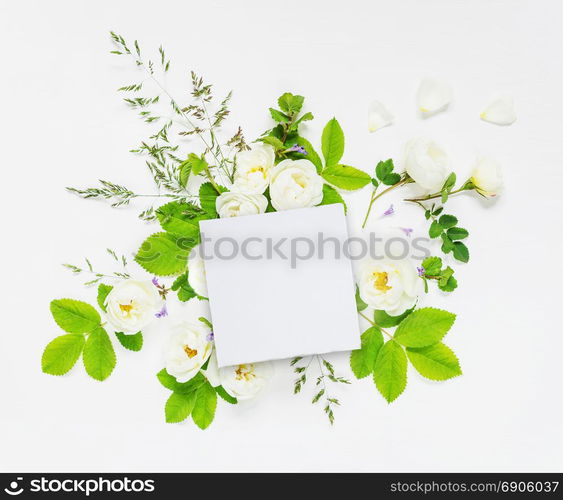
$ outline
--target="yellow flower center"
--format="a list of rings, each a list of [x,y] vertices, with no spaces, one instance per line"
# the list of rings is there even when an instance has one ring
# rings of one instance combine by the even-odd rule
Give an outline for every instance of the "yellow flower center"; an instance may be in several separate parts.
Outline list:
[[[131,303],[129,304],[119,304],[119,306],[120,310],[124,312],[129,313],[131,312],[133,308],[133,304]]]
[[[260,172],[265,179],[265,170],[263,166],[259,165],[250,169],[249,172],[250,173]]]
[[[374,286],[377,290],[382,292],[386,292],[392,288],[392,287],[387,285],[388,281],[388,276],[387,272],[375,272],[374,271],[373,276],[375,278],[374,282]]]
[[[197,350],[195,349],[191,349],[188,345],[184,345],[183,348],[183,349],[186,354],[190,359],[197,355]]]
[[[237,380],[242,380],[249,381],[256,377],[254,370],[254,364],[247,365],[247,364],[238,365],[238,366],[235,372]]]

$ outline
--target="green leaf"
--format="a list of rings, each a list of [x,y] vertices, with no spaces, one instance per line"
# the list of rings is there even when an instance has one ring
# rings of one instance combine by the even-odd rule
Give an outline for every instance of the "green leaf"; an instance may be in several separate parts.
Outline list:
[[[394,164],[392,159],[388,159],[384,161],[379,161],[377,165],[375,170],[377,178],[383,182],[383,181],[387,176],[389,174],[394,170]]]
[[[398,325],[408,316],[413,312],[414,306],[400,315],[396,316],[392,316],[382,310],[374,310],[374,322],[380,327],[384,328],[388,328],[393,327]]]
[[[114,350],[108,334],[103,328],[99,327],[89,334],[84,347],[83,356],[83,360],[86,371],[91,377],[97,380],[102,381],[110,376],[116,364],[116,358]]]
[[[84,302],[72,299],[58,299],[52,301],[50,305],[51,312],[55,321],[60,328],[69,333],[86,333],[92,331],[100,324],[101,320],[99,313],[90,305]]]
[[[438,286],[441,290],[447,292],[451,292],[456,289],[458,284],[456,278],[452,276],[450,276],[445,282],[439,281]]]
[[[459,241],[455,241],[453,244],[453,255],[456,260],[460,261],[465,263],[469,261],[469,251],[466,245],[463,243]]]
[[[220,397],[227,402],[231,404],[237,404],[238,400],[232,396],[221,386],[217,386],[216,388],[215,386],[215,390]]]
[[[195,405],[192,412],[192,418],[195,424],[202,429],[206,429],[212,422],[214,418],[217,402],[217,394],[213,387],[208,382],[197,388]]]
[[[446,215],[442,215],[439,219],[439,222],[442,227],[442,228],[447,229],[456,225],[458,221],[459,220],[455,217],[456,216],[444,214]]]
[[[55,338],[47,345],[43,353],[41,363],[43,372],[52,375],[62,375],[68,372],[75,364],[81,354],[86,340],[84,334],[67,334]]]
[[[191,298],[198,297],[199,299],[203,299],[203,297],[200,297],[190,285],[188,279],[188,275],[189,271],[182,274],[175,280],[171,286],[172,291],[177,291],[179,301],[185,302],[191,299]]]
[[[191,152],[188,157],[191,165],[191,171],[194,175],[198,175],[203,171],[208,168],[208,164],[203,155],[199,156]]]
[[[100,283],[98,287],[97,302],[100,308],[105,312],[106,312],[105,300],[113,288],[113,286],[107,285],[103,283]]]
[[[394,341],[390,340],[383,345],[379,351],[375,364],[373,374],[375,385],[384,398],[390,403],[396,399],[405,389],[407,382],[407,368],[408,362],[404,351],[402,347]]]
[[[447,234],[448,236],[452,241],[465,239],[469,234],[467,230],[463,228],[457,227],[452,227],[447,230]]]
[[[384,343],[383,335],[378,327],[372,326],[361,335],[361,349],[352,351],[350,357],[350,366],[355,376],[359,379],[363,378],[371,374],[373,371],[376,359],[380,349]]]
[[[447,254],[448,253],[452,251],[454,247],[452,240],[448,237],[446,233],[442,233],[441,236],[443,242],[442,247],[441,246],[443,252]]]
[[[424,377],[431,380],[440,381],[446,380],[461,375],[462,371],[457,357],[453,351],[442,343],[440,342],[429,346],[418,348],[406,348],[408,358],[417,371]]]
[[[281,141],[281,140],[273,136],[268,136],[260,138],[262,139],[259,140],[264,143],[268,144],[274,147],[275,150],[279,150],[284,149],[284,145]]]
[[[333,165],[324,169],[321,175],[328,182],[339,188],[347,190],[355,190],[363,187],[371,182],[370,176],[366,173],[353,167],[342,165]]]
[[[174,392],[182,394],[186,394],[196,390],[203,384],[207,381],[201,373],[197,373],[194,377],[185,383],[181,383],[177,382],[176,378],[168,374],[167,369],[162,369],[158,374],[157,372],[157,377],[161,384],[166,388]]]
[[[442,233],[443,229],[439,222],[437,221],[433,221],[430,226],[429,231],[429,235],[431,238],[435,238],[439,237]]]
[[[278,98],[278,105],[284,112],[293,114],[294,113],[298,113],[301,109],[303,105],[304,101],[304,97],[299,95],[294,95],[290,93],[285,93]]]
[[[295,121],[291,127],[291,130],[297,130],[299,125],[300,124],[305,121],[309,121],[314,119],[314,115],[310,112],[306,112],[308,113],[303,114],[299,119]]]
[[[273,108],[269,108],[270,113],[273,120],[279,123],[280,122],[288,122],[291,120],[290,117],[286,115],[280,111]]]
[[[427,258],[423,260],[422,265],[426,275],[433,276],[439,276],[442,268],[442,258],[432,256]]]
[[[179,179],[181,186],[185,188],[187,185],[191,171],[191,163],[188,159],[179,165]]]
[[[135,334],[131,335],[127,335],[121,332],[114,332],[117,338],[121,345],[127,349],[132,351],[136,351],[136,352],[141,350],[143,345],[143,339],[142,332],[139,331]]]
[[[189,253],[197,241],[191,238],[176,236],[169,233],[160,232],[149,236],[142,244],[135,257],[135,261],[150,273],[159,276],[167,276],[176,274],[185,270]]]
[[[398,342],[407,347],[422,347],[433,344],[440,341],[449,330],[455,321],[455,314],[442,310],[428,307],[416,310],[399,325],[394,335],[394,339]]]
[[[196,398],[196,392],[192,392],[187,394],[172,393],[165,404],[165,418],[167,423],[178,423],[184,421],[191,414],[195,404]]]
[[[216,209],[216,200],[219,195],[216,190],[210,182],[206,182],[200,186],[199,193],[201,208],[212,218],[217,218],[218,216]]]
[[[338,192],[332,187],[324,183],[323,188],[323,199],[319,205],[328,205],[332,204],[341,203],[344,207],[344,211],[346,214],[347,208],[344,200]]]
[[[345,142],[343,131],[335,117],[328,122],[323,131],[321,141],[322,147],[322,151],[325,161],[326,168],[334,165],[338,164],[343,155]]]
[[[356,290],[355,297],[357,309],[358,311],[362,311],[368,307],[366,303],[362,300],[359,292],[359,288],[356,284]]]
[[[158,208],[155,212],[161,226],[166,231],[181,236],[197,240],[200,236],[199,225],[200,220],[209,218],[206,212],[193,204],[189,203],[173,201],[166,204]]]
[[[449,193],[455,184],[456,180],[456,176],[455,172],[451,172],[447,178],[442,188],[442,191],[446,190]]]
[[[389,174],[382,180],[383,184],[390,185],[394,185],[398,183],[401,179],[401,178],[400,174],[396,173],[392,173],[390,174]]]
[[[298,153],[292,153],[297,158],[301,158],[306,159],[310,161],[314,164],[316,168],[318,173],[320,174],[323,168],[322,161],[318,154],[315,150],[310,142],[306,139],[300,136],[293,141],[293,143],[303,147],[307,151],[307,155],[303,155]]]

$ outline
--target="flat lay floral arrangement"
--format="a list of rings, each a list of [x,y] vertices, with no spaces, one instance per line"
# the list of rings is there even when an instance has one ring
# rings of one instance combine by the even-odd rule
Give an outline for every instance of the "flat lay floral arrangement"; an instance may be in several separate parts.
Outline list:
[[[447,262],[467,263],[471,258],[467,243],[469,232],[446,207],[449,197],[470,192],[489,198],[499,195],[502,185],[501,167],[491,158],[477,158],[471,178],[458,180],[450,169],[446,152],[436,142],[420,137],[407,142],[402,160],[376,159],[371,173],[345,164],[345,135],[336,117],[328,120],[319,139],[301,136],[302,125],[315,117],[304,109],[304,97],[285,92],[269,110],[273,126],[253,141],[247,141],[240,127],[223,140],[223,126],[229,114],[230,95],[216,100],[212,87],[192,71],[190,103],[181,103],[163,86],[162,77],[172,65],[161,47],[155,60],[146,58],[137,41],[130,44],[112,31],[113,54],[129,60],[143,77],[118,89],[126,102],[151,129],[150,136],[131,151],[143,159],[155,184],[155,193],[137,193],[122,185],[102,180],[97,187],[67,189],[84,198],[106,199],[115,208],[137,201],[153,200],[139,215],[142,220],[161,225],[135,251],[134,261],[141,268],[132,276],[129,259],[108,249],[119,269],[109,274],[98,272],[86,258],[84,265],[65,264],[74,274],[90,276],[85,284],[98,292],[91,304],[68,298],[52,300],[50,308],[53,318],[63,332],[46,346],[41,361],[43,373],[60,376],[70,371],[81,356],[86,373],[100,382],[108,378],[116,367],[116,346],[137,352],[143,348],[143,331],[150,323],[168,315],[168,301],[208,303],[203,261],[194,250],[200,242],[199,222],[206,219],[234,217],[338,203],[345,205],[344,192],[371,188],[369,204],[362,218],[364,228],[377,201],[390,191],[414,184],[421,194],[404,200],[419,207],[428,224],[428,236],[439,241],[440,254],[425,258],[421,263],[387,259],[363,261],[357,277],[356,300],[358,312],[371,326],[361,334],[361,348],[350,353],[350,368],[357,379],[372,377],[376,389],[390,404],[406,390],[408,363],[423,377],[440,382],[462,374],[458,357],[442,340],[454,327],[455,313],[431,307],[418,307],[419,297],[436,289],[451,293],[458,287],[454,269]],[[197,317],[180,317],[169,334],[165,365],[156,376],[168,394],[164,410],[166,423],[178,423],[190,418],[203,430],[212,423],[219,400],[229,405],[259,396],[272,374],[271,363],[256,363],[218,368],[215,352],[212,319],[208,314]],[[322,406],[331,424],[334,420],[334,410],[341,402],[330,394],[331,384],[347,384],[351,381],[337,373],[325,354],[290,359],[295,373],[292,390],[297,393],[312,385],[311,401]],[[428,78],[421,83],[417,97],[419,112],[425,116],[445,111],[452,98],[449,86]],[[503,126],[515,121],[512,99],[503,97],[491,103],[481,114],[481,119]],[[369,107],[369,130],[373,132],[392,123],[392,114],[377,100]],[[194,140],[202,146],[194,152]],[[391,205],[384,215],[394,213]],[[407,238],[412,230],[404,228]]]

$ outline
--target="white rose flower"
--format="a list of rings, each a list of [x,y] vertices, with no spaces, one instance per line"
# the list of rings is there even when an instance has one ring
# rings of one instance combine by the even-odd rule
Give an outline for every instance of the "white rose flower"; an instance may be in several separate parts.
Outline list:
[[[404,165],[407,173],[416,183],[424,189],[431,192],[438,191],[442,188],[448,174],[448,159],[446,154],[435,142],[421,138],[415,138],[407,142],[405,149]]]
[[[503,178],[500,164],[494,159],[487,157],[480,157],[477,161],[473,168],[470,180],[474,184],[477,191],[484,196],[489,197],[494,197],[502,191],[503,183]]]
[[[187,265],[188,271],[188,283],[197,294],[203,297],[207,297],[208,295],[205,267],[204,266],[204,259],[201,258],[200,251],[200,246],[199,246],[191,251],[189,256]]]
[[[323,180],[318,174],[314,165],[307,159],[291,160],[287,159],[272,168],[271,172],[270,189],[270,193],[272,204],[276,210],[280,210],[309,207],[317,205],[322,201],[323,195]]]
[[[359,280],[359,291],[361,299],[372,308],[384,311],[393,316],[399,315],[414,305],[421,290],[422,282],[413,263],[407,260],[392,260],[384,259],[379,261],[373,260],[366,261],[361,264]]]
[[[231,395],[240,401],[254,398],[267,384],[272,375],[273,369],[271,363],[265,362],[260,363],[251,363],[219,368],[219,378],[224,389]]]
[[[155,314],[162,308],[163,301],[155,285],[150,281],[141,281],[128,279],[115,286],[106,297],[104,304],[106,308],[106,316],[111,325],[117,330],[127,334],[134,334],[141,330],[155,318]]]
[[[216,202],[216,210],[221,218],[260,214],[265,212],[268,202],[266,197],[261,194],[247,194],[236,192],[225,192],[218,196]]]
[[[244,151],[236,155],[236,167],[234,181],[234,190],[246,194],[263,194],[269,185],[270,175],[270,169],[273,167],[275,159],[275,150],[271,145],[265,144],[255,144],[250,151]]]
[[[166,371],[180,383],[186,382],[195,376],[210,356],[213,349],[212,335],[209,327],[201,322],[195,323],[184,321],[175,326],[171,335],[166,353]]]

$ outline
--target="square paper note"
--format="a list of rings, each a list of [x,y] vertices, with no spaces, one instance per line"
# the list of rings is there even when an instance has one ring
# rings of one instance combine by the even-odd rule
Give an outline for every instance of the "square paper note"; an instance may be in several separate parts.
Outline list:
[[[356,349],[360,347],[359,326],[355,302],[354,283],[351,263],[342,250],[348,235],[342,204],[325,206],[233,218],[201,221],[202,247],[215,340],[219,366],[225,366],[305,355]]]

